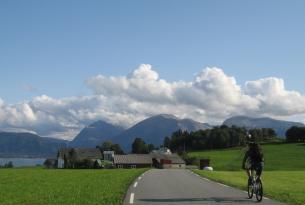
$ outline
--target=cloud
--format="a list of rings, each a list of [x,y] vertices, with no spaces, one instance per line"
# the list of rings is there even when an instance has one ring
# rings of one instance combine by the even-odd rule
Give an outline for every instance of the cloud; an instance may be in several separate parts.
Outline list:
[[[285,80],[273,77],[262,79],[256,81],[252,81],[246,82],[245,89],[245,93],[259,101],[259,106],[260,106],[258,111],[262,114],[266,114],[282,116],[288,116],[297,114],[305,112],[305,97],[299,93],[295,91],[287,91],[285,88],[284,81]]]
[[[281,118],[288,118],[292,116],[305,116],[305,96],[295,91],[286,90],[283,79],[272,77],[247,82],[243,85],[238,85],[234,77],[226,75],[221,68],[205,68],[195,76],[194,80],[187,82],[183,81],[169,82],[160,78],[157,72],[153,70],[151,66],[144,64],[126,76],[111,76],[97,75],[86,80],[86,84],[93,94],[88,96],[74,97],[69,97],[61,99],[55,99],[45,95],[35,97],[30,101],[9,105],[0,99],[0,129],[29,130],[43,136],[48,136],[68,139],[72,139],[83,127],[96,120],[101,119],[111,123],[128,127],[147,117],[162,113],[170,113],[182,118],[192,118],[199,121],[213,123],[221,123],[225,118],[235,115],[266,116]]]

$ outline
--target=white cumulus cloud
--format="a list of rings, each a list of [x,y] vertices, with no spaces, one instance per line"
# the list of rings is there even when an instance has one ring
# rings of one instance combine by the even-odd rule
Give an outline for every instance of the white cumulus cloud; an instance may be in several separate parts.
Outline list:
[[[288,118],[293,116],[293,120],[305,115],[305,96],[295,91],[286,90],[283,79],[273,77],[247,82],[243,85],[238,85],[234,77],[226,75],[221,68],[206,68],[197,74],[193,80],[188,82],[184,81],[170,82],[160,78],[158,73],[152,69],[151,65],[144,64],[126,76],[110,76],[98,75],[85,80],[88,87],[94,94],[86,96],[55,99],[46,95],[38,96],[29,101],[11,105],[6,104],[0,97],[0,130],[27,130],[40,135],[67,139],[71,139],[87,124],[100,119],[111,123],[128,127],[147,117],[162,113],[168,113],[183,118],[191,118],[199,121],[213,123],[221,123],[225,118],[235,115],[266,116],[281,118]]]

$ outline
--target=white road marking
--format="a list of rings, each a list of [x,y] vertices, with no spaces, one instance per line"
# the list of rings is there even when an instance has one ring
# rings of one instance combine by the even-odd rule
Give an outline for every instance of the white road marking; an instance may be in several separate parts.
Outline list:
[[[138,180],[141,180],[142,178],[143,177],[138,177]]]
[[[134,187],[135,189],[138,184],[138,182],[136,182],[134,183]]]
[[[270,199],[266,197],[262,197],[266,200],[268,200]]]
[[[131,193],[130,198],[130,199],[129,203],[132,204],[134,203],[134,193]]]
[[[242,191],[247,194],[249,193],[247,191]]]

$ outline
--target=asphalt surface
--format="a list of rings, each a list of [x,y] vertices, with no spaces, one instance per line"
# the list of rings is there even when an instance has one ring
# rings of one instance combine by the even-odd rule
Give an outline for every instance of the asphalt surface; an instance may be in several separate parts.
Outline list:
[[[234,204],[241,205],[258,204],[255,199],[255,195],[252,200],[247,198],[247,193],[237,189],[205,179],[195,174],[188,170],[170,169],[153,169],[148,171],[136,179],[130,187],[126,195],[123,205],[135,204],[136,205],[200,205],[211,205],[215,204],[220,205],[227,205]],[[283,203],[278,202],[266,198],[258,205],[283,205]]]

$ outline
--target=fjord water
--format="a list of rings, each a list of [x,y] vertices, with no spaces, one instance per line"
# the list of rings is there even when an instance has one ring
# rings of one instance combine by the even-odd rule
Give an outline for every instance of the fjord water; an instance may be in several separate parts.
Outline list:
[[[43,165],[43,162],[47,159],[43,158],[0,158],[0,165],[2,165],[2,166],[7,163],[11,161],[12,162],[14,167],[29,167],[39,165]]]

